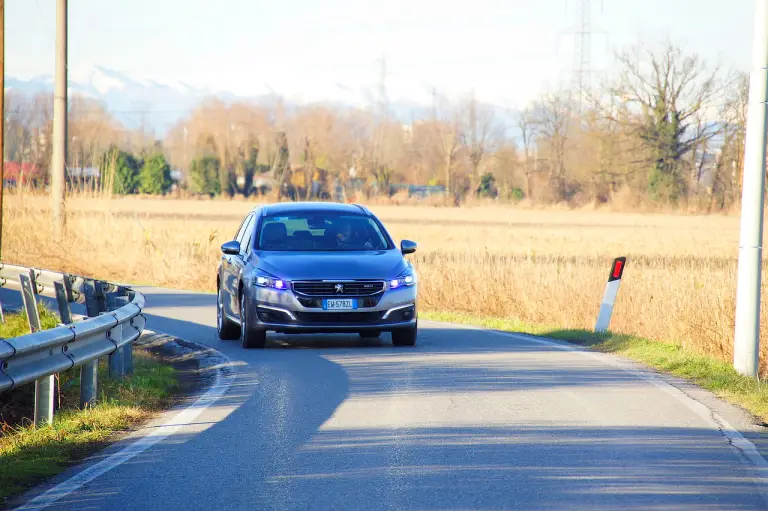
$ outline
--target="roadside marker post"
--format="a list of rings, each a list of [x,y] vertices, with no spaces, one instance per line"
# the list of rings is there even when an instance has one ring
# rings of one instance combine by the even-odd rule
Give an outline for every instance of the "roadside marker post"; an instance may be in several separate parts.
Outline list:
[[[603,333],[607,331],[609,326],[615,302],[623,273],[626,266],[627,257],[619,257],[614,260],[611,269],[596,323],[595,330],[596,333]]]

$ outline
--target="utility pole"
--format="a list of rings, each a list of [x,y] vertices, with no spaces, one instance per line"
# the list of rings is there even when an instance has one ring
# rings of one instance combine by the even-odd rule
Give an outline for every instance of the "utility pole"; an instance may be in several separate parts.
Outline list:
[[[0,261],[2,261],[2,243],[3,221],[3,203],[5,174],[5,151],[4,147],[5,121],[5,89],[4,84],[5,66],[4,64],[5,50],[4,46],[5,40],[4,30],[5,26],[4,19],[5,9],[4,0],[0,0],[0,116],[1,120],[0,129]]]
[[[768,0],[756,0],[755,7],[753,42],[753,63],[751,72],[745,146],[745,157],[739,253],[734,354],[734,367],[741,374],[754,377],[758,376],[760,319],[764,192],[766,165],[766,131],[768,119],[768,26]]]
[[[66,165],[67,161],[67,24],[67,0],[57,0],[57,12],[56,57],[53,134],[53,151],[51,168],[52,194],[52,216],[54,232],[57,237],[63,234],[65,226]]]

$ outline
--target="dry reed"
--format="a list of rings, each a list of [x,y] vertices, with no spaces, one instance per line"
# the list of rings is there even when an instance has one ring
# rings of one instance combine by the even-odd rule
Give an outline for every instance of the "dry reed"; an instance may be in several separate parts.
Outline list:
[[[422,310],[462,312],[485,316],[505,317],[560,328],[592,328],[612,258],[621,255],[630,257],[611,326],[616,331],[681,344],[728,361],[731,355],[739,219],[725,216],[684,216],[576,211],[523,210],[492,206],[452,209],[404,206],[373,207],[396,239],[409,238],[419,242],[420,248],[414,258],[421,280]],[[157,200],[132,198],[111,200],[75,198],[68,203],[67,236],[54,241],[48,222],[47,200],[43,197],[10,195],[6,203],[3,260],[138,284],[211,291],[215,288],[215,269],[220,256],[219,246],[234,234],[243,215],[255,204],[250,201]]]

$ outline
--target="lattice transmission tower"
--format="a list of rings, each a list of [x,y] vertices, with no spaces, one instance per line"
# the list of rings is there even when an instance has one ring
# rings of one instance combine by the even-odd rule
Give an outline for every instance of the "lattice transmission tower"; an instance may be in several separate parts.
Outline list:
[[[605,33],[599,30],[595,31],[592,22],[592,0],[572,0],[578,7],[575,26],[569,31],[574,37],[574,48],[572,72],[573,76],[572,83],[572,88],[576,105],[582,110],[592,86],[592,36],[596,33]]]

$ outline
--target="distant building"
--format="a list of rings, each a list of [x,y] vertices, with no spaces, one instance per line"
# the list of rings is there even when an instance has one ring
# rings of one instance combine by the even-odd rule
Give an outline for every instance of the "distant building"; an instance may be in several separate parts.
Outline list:
[[[441,185],[423,185],[401,184],[397,184],[393,185],[390,185],[390,196],[402,191],[407,191],[409,198],[425,199],[434,196],[443,196],[446,192],[445,186]]]
[[[42,168],[37,165],[30,163],[4,162],[3,177],[6,183],[12,185],[33,184],[38,181],[46,179],[45,173]]]
[[[82,168],[78,167],[72,167],[68,169],[68,174],[70,178],[91,179],[100,178],[100,170],[96,167],[86,167]]]

